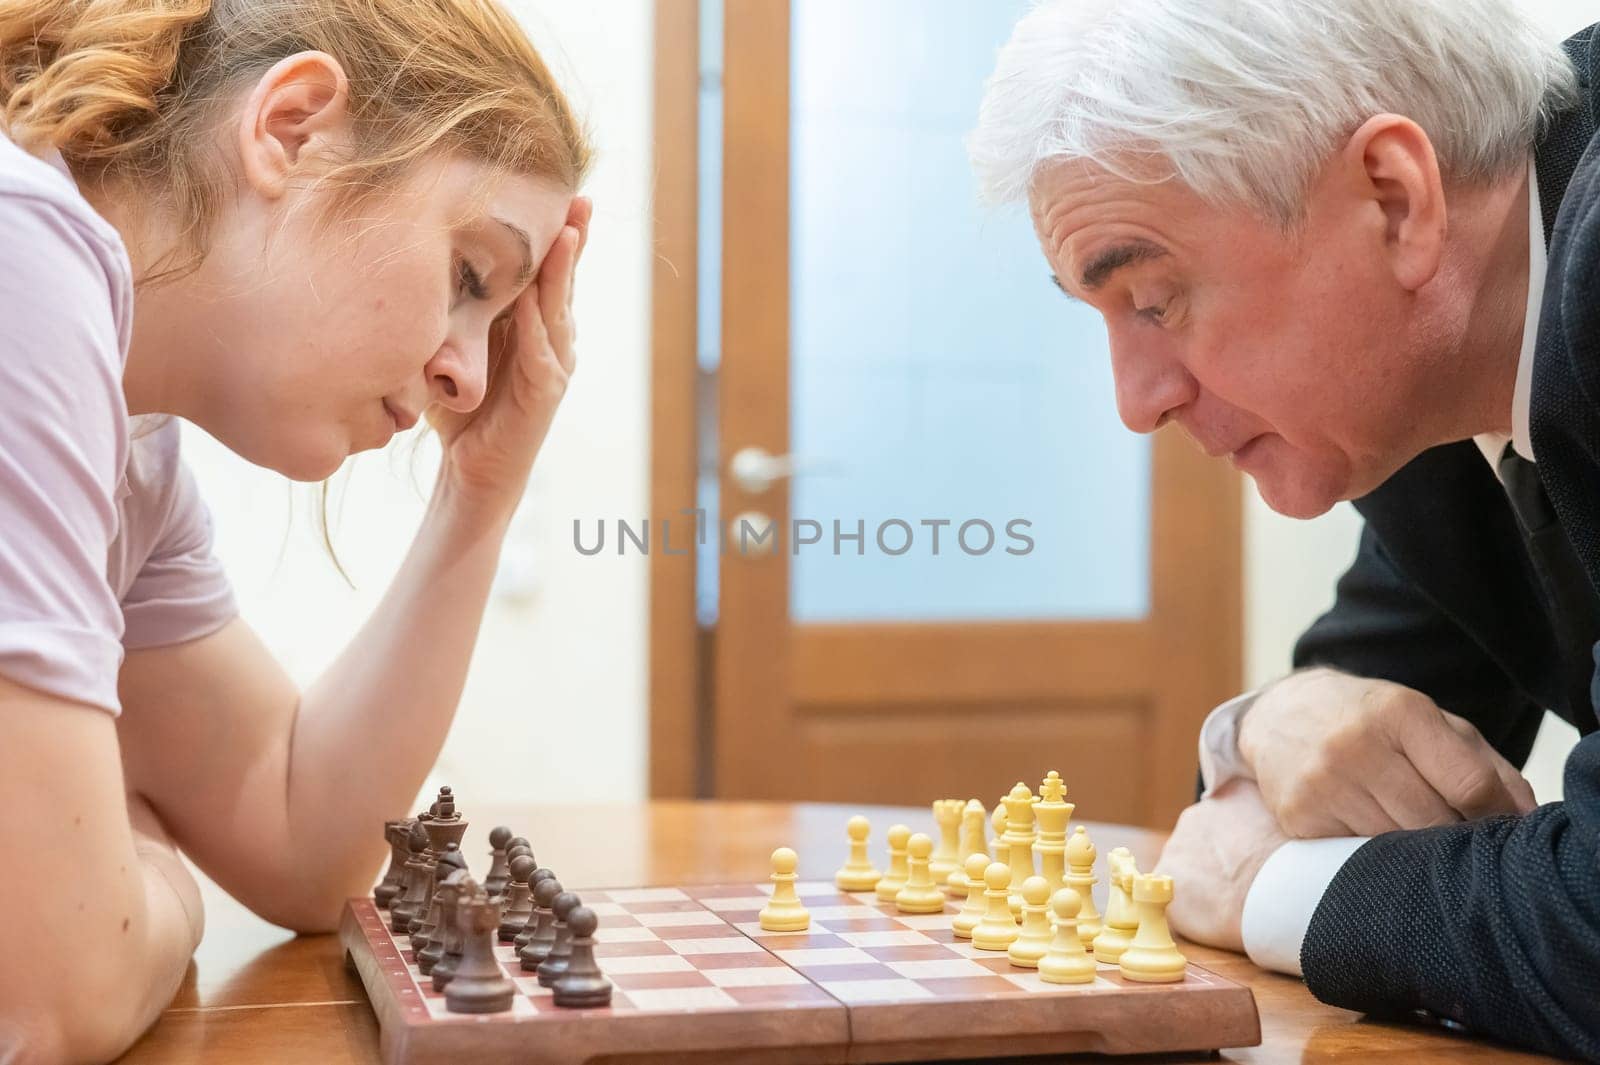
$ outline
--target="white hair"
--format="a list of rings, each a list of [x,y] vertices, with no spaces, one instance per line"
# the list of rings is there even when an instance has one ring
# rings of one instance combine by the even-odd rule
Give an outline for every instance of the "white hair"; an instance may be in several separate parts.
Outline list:
[[[1411,118],[1428,134],[1445,179],[1466,182],[1496,180],[1524,163],[1544,120],[1577,99],[1577,77],[1561,48],[1508,0],[1042,0],[1020,20],[1000,54],[967,145],[983,198],[992,204],[1022,201],[1041,166],[1058,160],[1087,159],[1129,181],[1176,179],[1210,202],[1243,205],[1289,227],[1299,218],[1311,181],[1338,144],[1374,114],[1391,112]]]

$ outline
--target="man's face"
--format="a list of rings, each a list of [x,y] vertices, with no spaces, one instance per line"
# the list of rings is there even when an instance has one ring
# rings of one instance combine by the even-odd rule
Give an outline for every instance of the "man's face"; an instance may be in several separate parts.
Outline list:
[[[1205,450],[1251,475],[1269,506],[1286,515],[1308,518],[1373,489],[1425,446],[1414,412],[1428,400],[1426,367],[1436,353],[1416,339],[1426,334],[1413,293],[1397,282],[1382,251],[1386,224],[1383,208],[1320,185],[1312,189],[1304,226],[1292,236],[1245,212],[1211,207],[1176,182],[1137,185],[1087,163],[1073,161],[1041,171],[1029,200],[1035,228],[1057,282],[1068,295],[1092,305],[1106,319],[1120,418],[1133,431],[1145,433],[1174,420]]]

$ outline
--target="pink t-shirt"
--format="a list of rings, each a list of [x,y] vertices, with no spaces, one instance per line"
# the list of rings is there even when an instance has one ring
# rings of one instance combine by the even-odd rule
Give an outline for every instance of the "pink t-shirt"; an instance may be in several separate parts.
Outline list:
[[[117,676],[125,650],[182,642],[214,632],[237,612],[229,584],[213,553],[210,518],[179,455],[179,424],[166,416],[129,417],[121,383],[131,332],[133,297],[131,269],[119,234],[84,201],[65,168],[34,158],[0,135],[0,673],[22,685],[118,713]]]

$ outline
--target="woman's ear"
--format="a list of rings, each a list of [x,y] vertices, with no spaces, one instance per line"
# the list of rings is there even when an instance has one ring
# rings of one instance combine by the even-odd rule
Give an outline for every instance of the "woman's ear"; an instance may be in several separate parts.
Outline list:
[[[308,51],[284,58],[263,74],[247,97],[237,127],[243,174],[246,183],[269,200],[281,196],[302,157],[322,143],[338,139],[345,131],[348,115],[348,82],[339,61],[324,52]]]

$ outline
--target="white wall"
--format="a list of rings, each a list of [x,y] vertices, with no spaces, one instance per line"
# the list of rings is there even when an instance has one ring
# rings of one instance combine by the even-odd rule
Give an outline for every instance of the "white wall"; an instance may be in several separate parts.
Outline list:
[[[572,519],[642,515],[647,510],[650,109],[652,4],[647,0],[609,0],[603,5],[554,0],[510,0],[594,129],[600,159],[587,190],[597,205],[575,299],[580,331],[579,369],[540,459],[506,552],[503,581],[487,615],[461,709],[435,775],[456,785],[465,801],[627,799],[645,794],[646,570],[639,556],[582,558],[571,547]],[[345,586],[324,551],[312,517],[317,509],[315,489],[290,486],[281,478],[248,465],[199,432],[188,428],[185,447],[218,525],[218,549],[235,582],[245,616],[298,679],[309,680],[336,654],[374,606],[410,541],[435,469],[436,449],[401,440],[383,455],[362,455],[337,477],[331,512],[339,556],[357,586]]]

